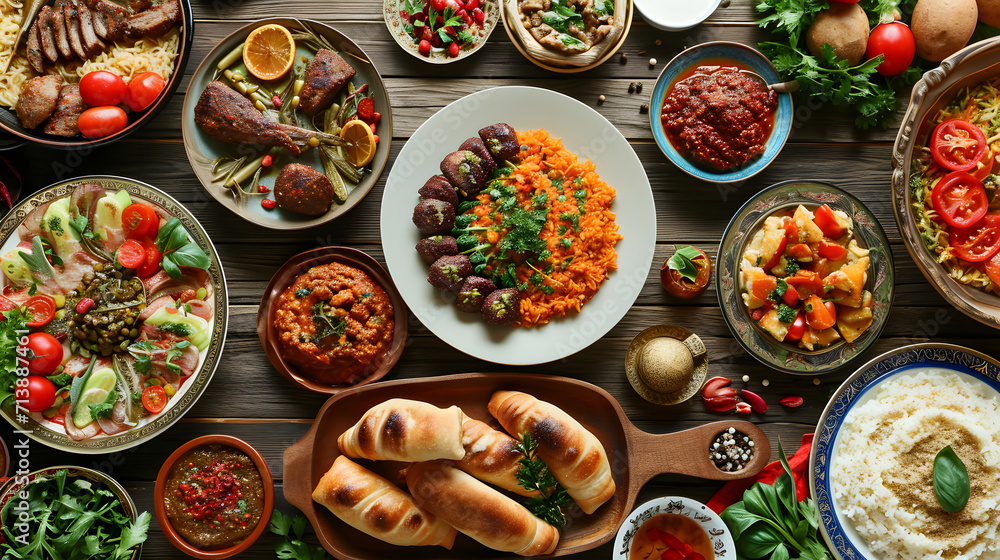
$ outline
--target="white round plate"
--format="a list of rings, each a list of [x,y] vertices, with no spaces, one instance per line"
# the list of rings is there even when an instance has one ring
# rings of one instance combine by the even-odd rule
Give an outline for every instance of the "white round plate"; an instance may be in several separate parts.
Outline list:
[[[471,356],[499,364],[530,365],[561,359],[582,350],[603,336],[625,315],[639,294],[651,267],[656,239],[656,219],[651,187],[639,159],[623,135],[597,111],[570,97],[545,89],[514,86],[488,89],[464,97],[443,108],[419,127],[398,155],[387,180],[381,208],[381,236],[388,269],[408,307],[423,324],[446,343]],[[616,244],[618,269],[611,272],[594,297],[577,313],[558,318],[545,325],[529,328],[488,325],[479,314],[460,312],[427,282],[428,267],[414,249],[421,236],[411,219],[414,206],[419,200],[417,190],[432,176],[440,173],[439,164],[443,157],[456,150],[463,141],[478,134],[480,128],[503,121],[519,131],[544,128],[582,161],[591,158],[601,179],[618,191],[612,208],[623,239]]]
[[[700,502],[684,497],[671,496],[653,499],[636,508],[626,519],[618,530],[613,549],[613,560],[629,560],[632,540],[645,522],[662,513],[674,513],[695,520],[710,538],[716,559],[736,559],[735,544],[730,531],[723,521],[716,513]]]
[[[836,458],[842,438],[841,428],[848,413],[856,406],[863,404],[872,398],[875,392],[871,390],[896,377],[915,374],[918,369],[937,368],[954,371],[966,382],[982,383],[1000,393],[1000,362],[975,350],[945,343],[920,343],[899,348],[874,358],[845,380],[830,399],[817,425],[816,436],[810,455],[810,492],[815,498],[820,514],[820,527],[824,538],[837,560],[876,559],[881,557],[873,552],[855,529],[853,523],[843,512],[833,495],[831,479],[831,468]]]

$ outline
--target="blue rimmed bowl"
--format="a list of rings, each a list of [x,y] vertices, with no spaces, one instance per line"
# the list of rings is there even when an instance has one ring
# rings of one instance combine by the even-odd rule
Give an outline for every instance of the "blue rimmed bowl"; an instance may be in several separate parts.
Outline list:
[[[778,106],[772,131],[765,145],[764,154],[733,170],[720,172],[704,169],[689,161],[670,144],[660,118],[663,103],[668,90],[680,75],[709,59],[726,58],[734,61],[756,72],[771,84],[781,81],[775,68],[765,56],[755,49],[738,43],[728,42],[708,42],[683,50],[667,64],[656,81],[649,104],[650,123],[655,141],[667,157],[684,172],[701,180],[719,183],[727,183],[745,180],[761,172],[778,156],[790,133],[793,115],[792,99],[789,93],[778,93]]]
[[[858,199],[833,185],[809,181],[788,181],[773,185],[761,191],[743,205],[730,222],[720,243],[715,272],[718,299],[724,320],[742,347],[761,362],[777,370],[792,374],[815,375],[841,368],[859,356],[878,338],[885,326],[894,297],[894,267],[889,243],[881,226],[869,209]],[[852,344],[841,341],[821,350],[806,351],[789,342],[779,342],[756,324],[742,299],[739,278],[742,255],[747,244],[769,215],[786,208],[794,209],[799,203],[811,209],[823,204],[846,213],[854,222],[854,235],[862,246],[870,250],[870,267],[865,288],[873,294],[873,323]]]
[[[940,343],[921,343],[902,347],[878,356],[862,366],[835,391],[822,414],[816,428],[816,434],[810,456],[810,490],[815,499],[820,515],[820,525],[824,538],[838,560],[877,558],[836,503],[831,488],[831,472],[841,439],[841,429],[848,414],[853,408],[868,401],[874,394],[871,390],[898,376],[912,374],[915,370],[925,368],[941,368],[957,372],[963,380],[983,383],[996,392],[1000,392],[1000,362],[980,352],[955,345]]]

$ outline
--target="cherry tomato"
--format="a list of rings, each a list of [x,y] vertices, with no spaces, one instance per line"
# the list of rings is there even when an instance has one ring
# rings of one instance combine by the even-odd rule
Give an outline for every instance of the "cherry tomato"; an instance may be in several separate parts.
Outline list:
[[[843,246],[839,244],[827,241],[825,239],[820,242],[817,252],[819,256],[832,260],[837,261],[845,259],[847,256],[847,249]]]
[[[961,171],[955,171],[944,176],[934,188],[932,195],[932,201],[935,209],[948,225],[957,228],[967,228],[972,226],[986,214],[989,204],[985,190],[981,182],[968,173]]]
[[[447,0],[431,0],[430,4],[432,8],[435,12],[443,12],[447,5]]]
[[[136,76],[129,82],[125,101],[131,110],[138,112],[145,109],[154,102],[164,88],[166,83],[164,79],[158,74],[154,72],[146,72]]]
[[[900,74],[908,68],[912,62],[915,54],[915,42],[914,37],[908,26],[900,22],[894,22],[879,23],[872,31],[868,39],[867,48],[865,58],[869,60],[879,55],[884,55],[884,61],[876,67],[878,73],[884,76],[894,76]]]
[[[425,39],[421,40],[418,46],[418,49],[421,55],[428,56],[431,50],[431,42]]]
[[[784,293],[781,297],[783,302],[790,307],[794,308],[797,304],[799,300],[799,294],[794,286],[786,283],[786,289]]]
[[[127,233],[127,237],[131,239],[144,238],[155,238],[159,228],[159,218],[154,210],[150,207],[141,203],[133,203],[124,209],[122,216],[122,224]]]
[[[1000,250],[1000,215],[988,214],[969,228],[954,228],[949,235],[949,242],[955,254],[960,258],[968,262],[981,262],[987,260]]]
[[[679,271],[671,269],[668,265],[669,259],[665,260],[660,269],[660,279],[665,290],[673,296],[684,299],[690,299],[701,293],[708,285],[711,273],[711,260],[702,250],[696,249],[699,255],[690,260],[696,268],[696,276],[693,282],[682,276]]]
[[[116,134],[125,128],[128,123],[127,115],[120,107],[112,106],[102,106],[89,108],[81,114],[78,120],[77,125],[82,135],[87,138],[100,138]]]
[[[837,239],[843,236],[846,232],[846,227],[834,212],[827,204],[822,204],[814,213],[814,223],[818,226],[825,236],[831,239]]]
[[[143,263],[136,272],[140,278],[147,278],[154,275],[159,270],[162,259],[162,255],[152,242],[145,247],[145,258]]]
[[[19,402],[24,408],[31,412],[40,412],[50,407],[54,404],[56,397],[56,390],[54,384],[46,377],[35,375],[30,375],[26,377],[28,382],[26,399],[24,393],[18,393],[19,389],[15,388],[15,398],[19,401],[26,400],[26,402]]]
[[[792,324],[789,328],[785,338],[786,341],[796,341],[801,339],[804,333],[806,324],[806,319],[802,310],[799,311]]]
[[[796,224],[793,220],[789,219],[785,224],[784,228],[786,233],[786,244],[790,244],[794,245],[799,243],[800,241],[798,234],[798,228]]]
[[[56,309],[56,305],[54,299],[46,295],[36,295],[27,300],[25,306],[32,319],[26,325],[30,327],[40,327],[45,325],[51,321],[54,316]]]
[[[968,171],[974,169],[977,163],[985,154],[987,147],[985,135],[979,127],[967,121],[960,119],[951,119],[941,123],[933,130],[931,145],[931,154],[934,160],[942,167],[950,171]]]
[[[64,349],[61,343],[53,336],[47,333],[41,332],[36,332],[28,335],[28,348],[34,357],[29,360],[27,365],[29,373],[37,375],[51,375],[61,363],[64,356]]]
[[[139,269],[145,261],[146,255],[146,251],[142,245],[137,241],[133,239],[127,239],[117,251],[117,259],[122,267],[132,269]]]
[[[460,48],[457,42],[451,42],[449,49],[449,55],[453,58],[457,57],[460,53]]]
[[[166,393],[162,386],[158,385],[151,385],[143,390],[141,397],[141,401],[146,410],[153,414],[157,414],[163,411],[166,405],[167,401]]]
[[[107,71],[92,71],[83,76],[79,84],[79,92],[84,102],[90,107],[113,106],[120,105],[126,96],[127,86],[121,76]]]
[[[815,330],[824,330],[833,326],[836,322],[836,316],[835,309],[831,310],[822,300],[818,295],[812,295],[807,299],[805,304],[806,320],[808,325]],[[832,307],[832,302],[828,302]]]
[[[799,260],[807,259],[812,257],[812,250],[808,245],[800,243],[788,249],[787,254],[794,259]]]
[[[751,319],[755,321],[759,321],[765,314],[764,308],[756,308],[751,313]]]

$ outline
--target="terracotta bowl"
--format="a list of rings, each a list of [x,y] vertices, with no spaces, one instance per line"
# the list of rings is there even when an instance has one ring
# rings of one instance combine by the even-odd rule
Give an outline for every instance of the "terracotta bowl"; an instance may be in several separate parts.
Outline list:
[[[237,555],[250,547],[266,529],[274,506],[274,485],[271,471],[262,456],[250,445],[241,439],[226,435],[206,435],[194,439],[182,445],[167,458],[160,470],[155,483],[154,492],[155,515],[162,531],[169,541],[179,550],[192,557],[202,559],[221,559]],[[184,454],[192,449],[211,444],[225,445],[241,451],[251,459],[260,474],[264,491],[264,505],[260,520],[252,533],[245,539],[236,545],[222,549],[208,551],[195,548],[176,532],[166,514],[163,502],[166,479],[172,466]]]
[[[388,274],[375,259],[363,252],[345,247],[323,247],[301,253],[288,260],[274,275],[265,290],[257,319],[257,331],[264,350],[273,366],[287,379],[299,386],[318,393],[335,394],[347,389],[367,384],[382,378],[397,362],[403,350],[407,332],[407,315],[405,303]],[[292,364],[285,361],[278,346],[277,330],[272,322],[277,308],[274,304],[281,293],[299,276],[311,268],[333,262],[360,269],[387,293],[394,310],[394,333],[389,348],[368,366],[368,375],[359,382],[349,385],[326,385],[311,380]]]
[[[67,480],[74,478],[81,478],[104,485],[119,501],[123,512],[133,523],[137,518],[139,513],[131,497],[122,485],[108,475],[98,470],[75,466],[55,466],[34,471],[22,476],[15,476],[4,481],[0,486],[0,509],[7,507],[10,500],[14,499],[31,483],[37,480],[44,480],[53,478],[58,471],[67,470]],[[143,545],[139,544],[125,560],[136,560],[140,558]]]
[[[194,20],[190,0],[180,0],[182,16],[182,22],[179,28],[178,50],[173,73],[167,81],[163,90],[154,102],[137,117],[130,118],[128,125],[118,133],[100,138],[89,139],[81,136],[66,138],[44,134],[38,129],[24,129],[13,109],[0,109],[0,130],[17,139],[52,148],[69,150],[83,148],[94,148],[110,144],[129,136],[155,118],[167,105],[183,78],[193,42],[194,30]],[[16,145],[17,140],[5,139],[0,138],[0,151],[5,144]]]

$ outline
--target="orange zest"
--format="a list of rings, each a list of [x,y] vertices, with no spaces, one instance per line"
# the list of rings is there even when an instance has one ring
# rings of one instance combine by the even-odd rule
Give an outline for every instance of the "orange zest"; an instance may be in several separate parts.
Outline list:
[[[288,29],[280,25],[274,24],[267,24],[252,31],[244,44],[243,55],[244,63],[249,73],[258,78],[265,80],[275,80],[285,75],[291,68],[295,60],[296,52],[295,42]]]
[[[355,119],[347,122],[340,132],[340,136],[352,144],[344,147],[345,154],[348,161],[356,167],[362,167],[371,162],[374,157],[377,146],[374,136],[369,125],[359,120]]]

